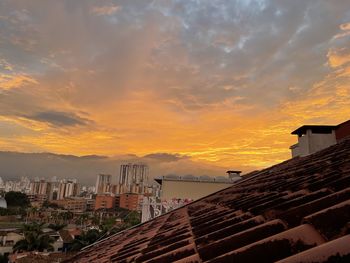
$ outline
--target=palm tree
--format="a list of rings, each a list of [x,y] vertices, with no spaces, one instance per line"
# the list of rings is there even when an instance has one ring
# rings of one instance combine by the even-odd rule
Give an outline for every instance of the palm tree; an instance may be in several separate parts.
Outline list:
[[[27,224],[23,225],[22,230],[23,230],[24,238],[16,243],[13,247],[13,251],[15,252],[28,251],[37,251],[42,252],[45,250],[49,251],[53,251],[54,249],[52,245],[53,242],[54,244],[54,239],[52,238],[48,235],[43,233],[42,229],[43,225],[44,224],[33,223],[31,224]]]

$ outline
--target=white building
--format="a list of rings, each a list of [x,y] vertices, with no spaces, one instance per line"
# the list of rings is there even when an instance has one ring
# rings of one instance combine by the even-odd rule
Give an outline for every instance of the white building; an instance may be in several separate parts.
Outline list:
[[[293,158],[298,156],[303,157],[329,147],[329,146],[333,145],[347,137],[350,136],[350,120],[337,125],[304,125],[292,132],[292,134],[298,136],[298,143],[293,145],[290,147],[292,154]]]
[[[13,252],[13,247],[18,241],[23,239],[23,237],[21,234],[14,232],[4,230],[0,232],[0,255],[9,254]]]
[[[217,176],[219,177],[212,177],[206,176],[196,177],[191,175],[183,176],[169,175],[171,176],[164,176],[160,178],[156,178],[155,180],[160,186],[161,190],[160,196],[162,200],[181,199],[187,199],[196,200],[203,197],[228,187],[232,185],[235,182],[241,179],[238,172],[235,177],[233,173],[238,171],[228,171],[229,177]]]
[[[215,177],[204,176],[196,177],[191,175],[183,176],[170,175],[154,179],[159,184],[160,188],[159,196],[145,196],[142,203],[142,222],[145,222],[153,218],[161,215],[172,210],[187,204],[193,201],[231,186],[235,182],[239,181],[242,177],[240,175],[241,171],[235,171],[231,170],[227,171],[228,177],[219,176],[214,178]]]
[[[6,210],[7,206],[7,201],[4,199],[6,198],[0,197],[0,208],[5,208]]]

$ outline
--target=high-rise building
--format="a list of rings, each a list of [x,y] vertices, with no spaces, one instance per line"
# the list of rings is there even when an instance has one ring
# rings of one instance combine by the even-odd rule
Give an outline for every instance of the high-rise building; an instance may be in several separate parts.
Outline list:
[[[44,195],[46,196],[48,200],[50,200],[52,199],[53,189],[52,185],[50,182],[46,182],[46,181],[42,179],[43,180],[30,182],[29,187],[29,195]]]
[[[63,180],[58,184],[57,199],[57,200],[61,200],[67,197],[74,197],[78,195],[79,193],[79,185],[78,185],[76,180],[75,179],[73,180]]]
[[[119,182],[118,187],[117,193],[138,193],[142,194],[145,193],[145,188],[147,187],[148,183],[149,167],[145,164],[137,164],[127,163],[129,164],[124,164],[120,166]]]
[[[111,181],[111,175],[107,174],[99,174],[97,177],[96,184],[95,193],[100,194],[106,193],[110,191]]]

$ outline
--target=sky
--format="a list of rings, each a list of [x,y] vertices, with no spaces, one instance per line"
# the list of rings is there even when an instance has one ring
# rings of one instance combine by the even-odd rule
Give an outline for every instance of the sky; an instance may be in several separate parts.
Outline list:
[[[247,171],[263,168],[290,158],[289,146],[297,142],[290,132],[304,124],[337,124],[350,118],[350,0],[328,1],[291,0],[287,1],[243,0],[161,0],[157,1],[65,0],[0,0],[0,151],[43,152],[78,155],[100,155],[113,157],[127,154],[173,158],[175,163],[184,159],[193,171],[197,166],[220,167]]]

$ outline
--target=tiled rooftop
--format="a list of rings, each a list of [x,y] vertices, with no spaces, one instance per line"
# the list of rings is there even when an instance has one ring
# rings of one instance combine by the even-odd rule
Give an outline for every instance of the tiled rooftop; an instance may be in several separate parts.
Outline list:
[[[253,172],[231,187],[206,197],[148,222],[105,239],[83,250],[68,262],[227,262],[350,262],[350,138],[340,143],[307,157],[295,158],[258,172]]]

